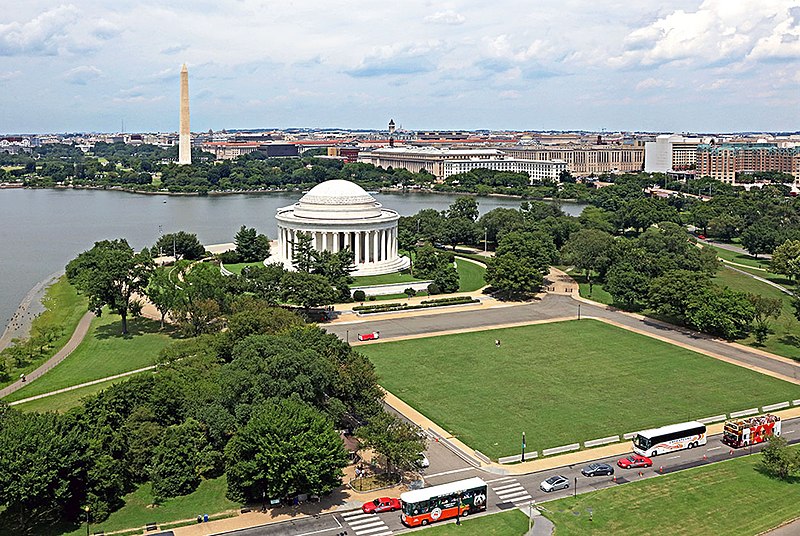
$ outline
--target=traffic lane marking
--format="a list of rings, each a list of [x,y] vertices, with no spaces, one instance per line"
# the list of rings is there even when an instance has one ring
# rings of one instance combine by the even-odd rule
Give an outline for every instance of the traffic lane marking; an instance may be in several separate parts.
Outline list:
[[[679,455],[675,455],[677,456],[673,456],[666,459],[674,459],[682,457]]]
[[[427,478],[432,478],[440,476],[444,476],[468,471],[472,471],[475,469],[471,467],[467,467],[458,469],[440,472],[439,473],[427,474],[424,476]],[[489,482],[491,481],[486,481]]]
[[[491,488],[496,492],[502,492],[502,490],[504,490],[512,488],[523,487],[518,483],[514,483],[512,484]]]
[[[718,447],[708,448],[707,451],[711,451],[721,449],[722,447],[720,446],[716,446]]]

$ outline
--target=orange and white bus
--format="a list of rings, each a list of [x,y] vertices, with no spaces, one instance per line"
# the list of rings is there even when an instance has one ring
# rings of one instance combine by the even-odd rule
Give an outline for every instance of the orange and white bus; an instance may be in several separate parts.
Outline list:
[[[409,527],[424,526],[430,523],[486,510],[487,496],[487,484],[479,477],[472,478],[431,487],[402,493],[400,497],[402,508],[401,521]]]
[[[724,423],[723,443],[735,448],[744,447],[765,442],[772,436],[780,436],[781,432],[781,421],[779,416],[769,414],[753,417],[738,419],[728,421]]]

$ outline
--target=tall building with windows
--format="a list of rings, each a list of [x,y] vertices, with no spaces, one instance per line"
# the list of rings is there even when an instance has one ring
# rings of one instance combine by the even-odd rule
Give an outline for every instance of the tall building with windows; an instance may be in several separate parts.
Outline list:
[[[666,173],[672,171],[679,171],[691,169],[696,165],[697,147],[704,141],[699,138],[686,137],[676,134],[672,135],[658,135],[654,142],[645,142],[645,157],[644,170],[648,172],[657,172]]]
[[[582,145],[580,146],[520,146],[504,148],[504,152],[511,157],[531,160],[562,161],[566,162],[567,170],[574,175],[585,176],[607,173],[637,172],[642,170],[644,162],[644,147],[633,145]]]
[[[800,146],[788,146],[782,147],[775,143],[723,143],[718,145],[710,144],[702,144],[697,147],[697,171],[699,176],[707,176],[728,183],[735,183],[738,174],[773,171],[791,174],[794,178],[795,183],[800,182]]]

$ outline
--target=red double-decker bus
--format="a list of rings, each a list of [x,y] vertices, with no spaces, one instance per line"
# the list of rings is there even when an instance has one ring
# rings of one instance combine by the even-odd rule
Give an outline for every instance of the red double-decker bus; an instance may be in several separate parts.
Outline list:
[[[431,487],[402,493],[400,497],[402,508],[401,520],[407,526],[414,527],[458,516],[466,516],[472,513],[486,510],[487,494],[487,485],[481,478],[472,478]]]
[[[724,423],[723,443],[735,448],[745,447],[754,444],[758,444],[767,441],[772,435],[780,436],[781,432],[781,421],[779,416],[769,414],[764,415],[728,421]]]

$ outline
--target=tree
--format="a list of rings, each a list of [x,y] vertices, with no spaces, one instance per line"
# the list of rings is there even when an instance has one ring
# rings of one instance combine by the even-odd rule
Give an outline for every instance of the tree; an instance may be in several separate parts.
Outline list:
[[[247,263],[261,261],[269,257],[270,253],[270,242],[268,237],[262,234],[258,234],[255,228],[248,228],[243,225],[235,236],[236,252],[242,261]]]
[[[160,255],[175,255],[176,259],[181,259],[196,260],[202,258],[206,253],[205,249],[197,238],[196,234],[180,231],[176,233],[169,233],[161,236],[153,247],[153,251]]]
[[[416,249],[412,268],[414,271],[416,276],[422,278],[430,278],[439,266],[441,261],[439,255],[434,247],[430,244],[426,244],[417,248]]]
[[[782,480],[788,479],[793,470],[800,466],[800,457],[797,452],[789,448],[786,440],[782,437],[774,435],[770,437],[768,444],[761,451],[762,461],[762,465],[768,473]]]
[[[789,278],[796,281],[800,280],[800,240],[787,240],[773,251],[770,268],[773,272],[785,275]]]
[[[440,292],[451,293],[458,291],[460,285],[460,281],[458,271],[452,263],[446,262],[438,267],[433,274],[433,282],[438,288]]]
[[[769,318],[777,318],[781,315],[783,302],[781,298],[768,298],[758,294],[748,294],[748,298],[752,304],[755,310],[754,319],[754,334],[758,343],[762,345],[769,333]]]
[[[276,263],[271,263],[265,266],[248,266],[243,269],[242,274],[246,281],[248,290],[261,299],[272,305],[276,305],[280,303],[282,298],[282,291],[281,282],[284,276],[287,272],[283,265]]]
[[[461,197],[458,197],[450,206],[447,213],[447,219],[466,219],[473,223],[477,220],[479,213],[477,200],[472,196],[465,196]]]
[[[606,232],[610,234],[615,232],[616,230],[613,220],[614,214],[599,207],[589,206],[584,208],[579,217],[580,224],[586,229],[594,229]]]
[[[217,266],[206,263],[197,263],[186,268],[180,275],[181,283],[181,291],[180,300],[173,312],[173,316],[182,327],[184,331],[194,336],[204,333],[209,333],[222,329],[221,321],[225,308],[227,296],[225,291],[226,277],[222,276]]]
[[[440,237],[443,242],[452,246],[455,251],[457,244],[466,244],[471,245],[476,243],[478,234],[476,224],[468,218],[458,217],[448,218],[442,224]]]
[[[307,309],[318,306],[330,304],[336,301],[338,294],[325,276],[298,271],[299,272],[287,272],[283,277],[281,283],[284,301],[297,304]]]
[[[154,268],[153,260],[145,250],[137,255],[124,239],[96,242],[93,248],[80,254],[67,265],[66,274],[69,281],[81,292],[87,295],[89,302],[89,310],[100,316],[104,306],[108,306],[112,312],[122,317],[122,334],[128,334],[127,319],[129,314],[136,316],[141,313],[141,304],[133,295],[143,293],[148,284],[150,275]]]
[[[353,281],[351,274],[355,268],[353,251],[349,248],[344,248],[335,253],[328,251],[314,251],[311,272],[325,277],[331,285],[335,287],[339,293],[339,301],[348,301],[351,299],[350,290],[350,285]]]
[[[487,264],[486,281],[498,294],[510,296],[524,296],[538,291],[544,279],[539,266],[533,259],[512,254],[500,255]]]
[[[589,293],[591,294],[593,282],[591,275],[593,271],[598,272],[601,279],[612,262],[615,246],[614,238],[608,233],[595,229],[585,229],[572,234],[562,249],[562,260],[575,266],[586,274],[590,287]]]
[[[478,221],[478,228],[485,230],[486,239],[490,242],[497,243],[506,233],[516,230],[520,230],[523,226],[523,216],[519,210],[499,207],[492,210],[480,217]]]
[[[648,298],[649,306],[659,314],[680,321],[684,320],[689,306],[693,303],[711,287],[711,279],[704,274],[700,274],[687,270],[671,270],[652,280],[649,285]]]
[[[381,412],[372,418],[369,423],[357,430],[357,436],[365,446],[372,449],[384,458],[387,472],[391,473],[396,470],[408,470],[413,469],[420,455],[425,449],[425,442],[416,427],[387,412]]]
[[[153,454],[151,473],[153,494],[158,503],[165,498],[188,494],[194,490],[200,482],[200,477],[207,468],[203,466],[204,459],[212,449],[209,445],[202,425],[194,419],[189,419],[184,422],[167,428]]]
[[[628,307],[640,307],[644,302],[647,296],[650,281],[647,276],[638,269],[628,262],[624,261],[616,264],[610,269],[606,277],[604,288],[613,298],[616,303],[622,304]]]
[[[302,493],[324,495],[341,485],[342,470],[348,463],[342,440],[334,429],[331,421],[311,407],[294,399],[271,401],[255,412],[251,419],[235,434],[226,447],[225,455],[228,483],[228,496],[234,500],[254,502],[261,501],[263,497],[276,498],[292,497]]]
[[[165,317],[179,305],[182,292],[175,282],[171,281],[169,269],[156,269],[151,276],[148,285],[145,290],[145,293],[150,302],[154,305],[161,315],[160,323],[162,330],[164,327]]]
[[[54,413],[22,413],[12,409],[2,408],[0,413],[0,503],[7,508],[5,515],[11,515],[17,528],[25,528],[44,520],[75,519],[85,495],[85,477],[84,468],[88,460],[84,459],[87,446],[76,428],[67,427],[65,418]]]
[[[302,272],[309,273],[313,266],[315,250],[312,243],[312,237],[310,233],[299,231],[295,233],[295,239],[292,245],[292,260],[293,266],[297,271]]]
[[[721,336],[729,340],[744,337],[750,332],[755,315],[755,308],[745,293],[714,286],[696,297],[688,306],[686,315],[687,323],[700,331]]]
[[[781,229],[773,222],[769,222],[762,220],[744,229],[741,238],[741,242],[745,249],[752,255],[756,257],[760,254],[771,253],[780,242],[781,236]]]

